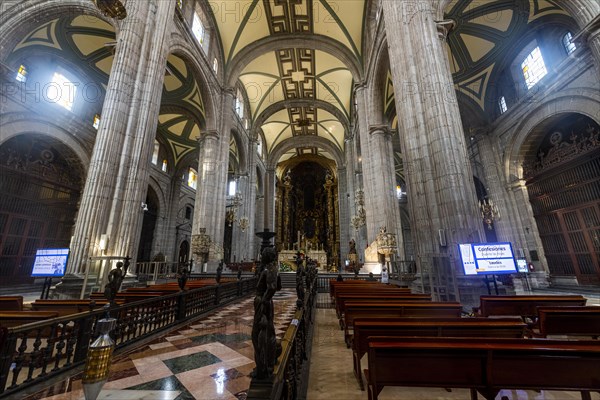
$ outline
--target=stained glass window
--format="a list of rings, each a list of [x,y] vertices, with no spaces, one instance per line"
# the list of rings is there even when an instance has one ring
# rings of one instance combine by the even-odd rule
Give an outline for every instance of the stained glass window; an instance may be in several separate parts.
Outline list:
[[[534,86],[547,74],[547,70],[539,47],[537,47],[526,57],[521,66],[528,89],[530,89]]]

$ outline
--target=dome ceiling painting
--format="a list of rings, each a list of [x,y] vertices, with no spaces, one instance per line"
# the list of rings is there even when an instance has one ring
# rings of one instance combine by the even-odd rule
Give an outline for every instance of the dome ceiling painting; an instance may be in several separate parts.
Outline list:
[[[250,119],[255,127],[261,129],[265,137],[266,151],[270,152],[284,141],[300,136],[316,136],[331,141],[339,150],[343,151],[345,131],[350,119],[350,105],[354,80],[349,68],[338,58],[318,48],[310,38],[324,38],[342,48],[353,58],[356,65],[362,65],[362,37],[366,2],[362,0],[250,0],[227,2],[227,6],[213,6],[212,10],[221,38],[226,70],[245,47],[258,43],[267,38],[281,36],[283,40],[293,37],[306,37],[306,47],[279,48],[259,55],[245,66],[238,78],[244,87],[250,104]],[[313,154],[332,157],[326,150],[316,147],[297,147],[294,155]],[[290,150],[281,160],[287,159],[294,154]],[[240,12],[241,18],[235,18],[234,9]]]
[[[41,66],[35,64],[34,57],[47,55],[54,56],[65,61],[60,68],[68,70],[70,64],[76,67],[86,75],[85,79],[100,84],[105,91],[114,58],[115,30],[111,25],[95,17],[87,15],[59,18],[39,25],[26,35],[14,49],[8,61],[16,63],[26,63],[29,71],[41,70]],[[197,139],[204,124],[205,114],[200,85],[184,61],[176,55],[171,54],[168,59],[165,76],[157,136],[170,150],[176,163],[189,153],[197,148]],[[69,70],[70,75],[77,76],[77,70]]]

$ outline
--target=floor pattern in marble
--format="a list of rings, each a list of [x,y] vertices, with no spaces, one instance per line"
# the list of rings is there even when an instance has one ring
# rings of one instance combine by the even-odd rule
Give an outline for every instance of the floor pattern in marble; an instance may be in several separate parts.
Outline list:
[[[254,311],[252,296],[215,312],[210,315],[183,328],[168,333],[149,344],[115,357],[109,378],[100,395],[99,400],[191,400],[195,399],[212,400],[230,400],[245,399],[251,380],[250,374],[254,368],[251,334]],[[24,400],[77,400],[84,399],[80,373],[67,380],[62,381],[45,390],[25,398]],[[280,339],[285,332],[295,312],[296,295],[294,290],[285,289],[274,296],[276,333]]]

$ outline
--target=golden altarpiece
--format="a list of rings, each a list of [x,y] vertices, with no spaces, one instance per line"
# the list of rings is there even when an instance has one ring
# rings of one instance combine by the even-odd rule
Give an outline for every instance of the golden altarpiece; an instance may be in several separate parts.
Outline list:
[[[279,251],[281,262],[292,270],[296,268],[293,262],[295,254],[299,251],[317,261],[320,270],[330,270],[339,265],[339,228],[338,189],[337,178],[332,171],[332,167],[326,161],[316,158],[296,163],[282,163],[278,171],[276,203],[276,244]]]

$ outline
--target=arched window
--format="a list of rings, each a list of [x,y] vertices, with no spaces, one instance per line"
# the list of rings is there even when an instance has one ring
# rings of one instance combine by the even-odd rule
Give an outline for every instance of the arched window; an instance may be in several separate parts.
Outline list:
[[[100,120],[100,114],[95,114],[93,121],[93,126],[96,130],[97,129],[99,128]]]
[[[218,73],[218,61],[216,57],[213,60],[213,71],[216,73],[214,74]]]
[[[572,54],[577,48],[576,44],[573,41],[573,37],[571,33],[572,32],[567,32],[563,37],[562,41],[564,47],[567,54],[568,55]]]
[[[168,164],[168,163],[167,159],[163,159],[162,164],[161,170],[164,172],[167,172]]]
[[[528,55],[522,63],[521,67],[525,80],[528,89],[530,89],[534,86],[547,74],[547,70],[539,47],[535,47],[532,52]]]
[[[59,104],[67,110],[72,111],[77,90],[77,86],[63,74],[55,72],[50,83],[46,86],[45,97],[48,102]]]
[[[196,170],[190,167],[188,173],[187,186],[195,190],[197,189],[197,185],[198,177]]]
[[[263,141],[261,136],[259,135],[258,139],[257,148],[257,152],[260,158],[261,157],[263,156]]]
[[[20,82],[26,82],[27,78],[27,73],[28,73],[27,69],[25,65],[20,65],[15,79]]]
[[[237,115],[241,118],[245,117],[244,116],[244,107],[243,96],[240,90],[238,88],[237,95],[235,101],[235,111]]]
[[[502,114],[504,114],[507,110],[507,105],[506,100],[504,96],[501,96],[498,103],[499,105],[501,115]]]

